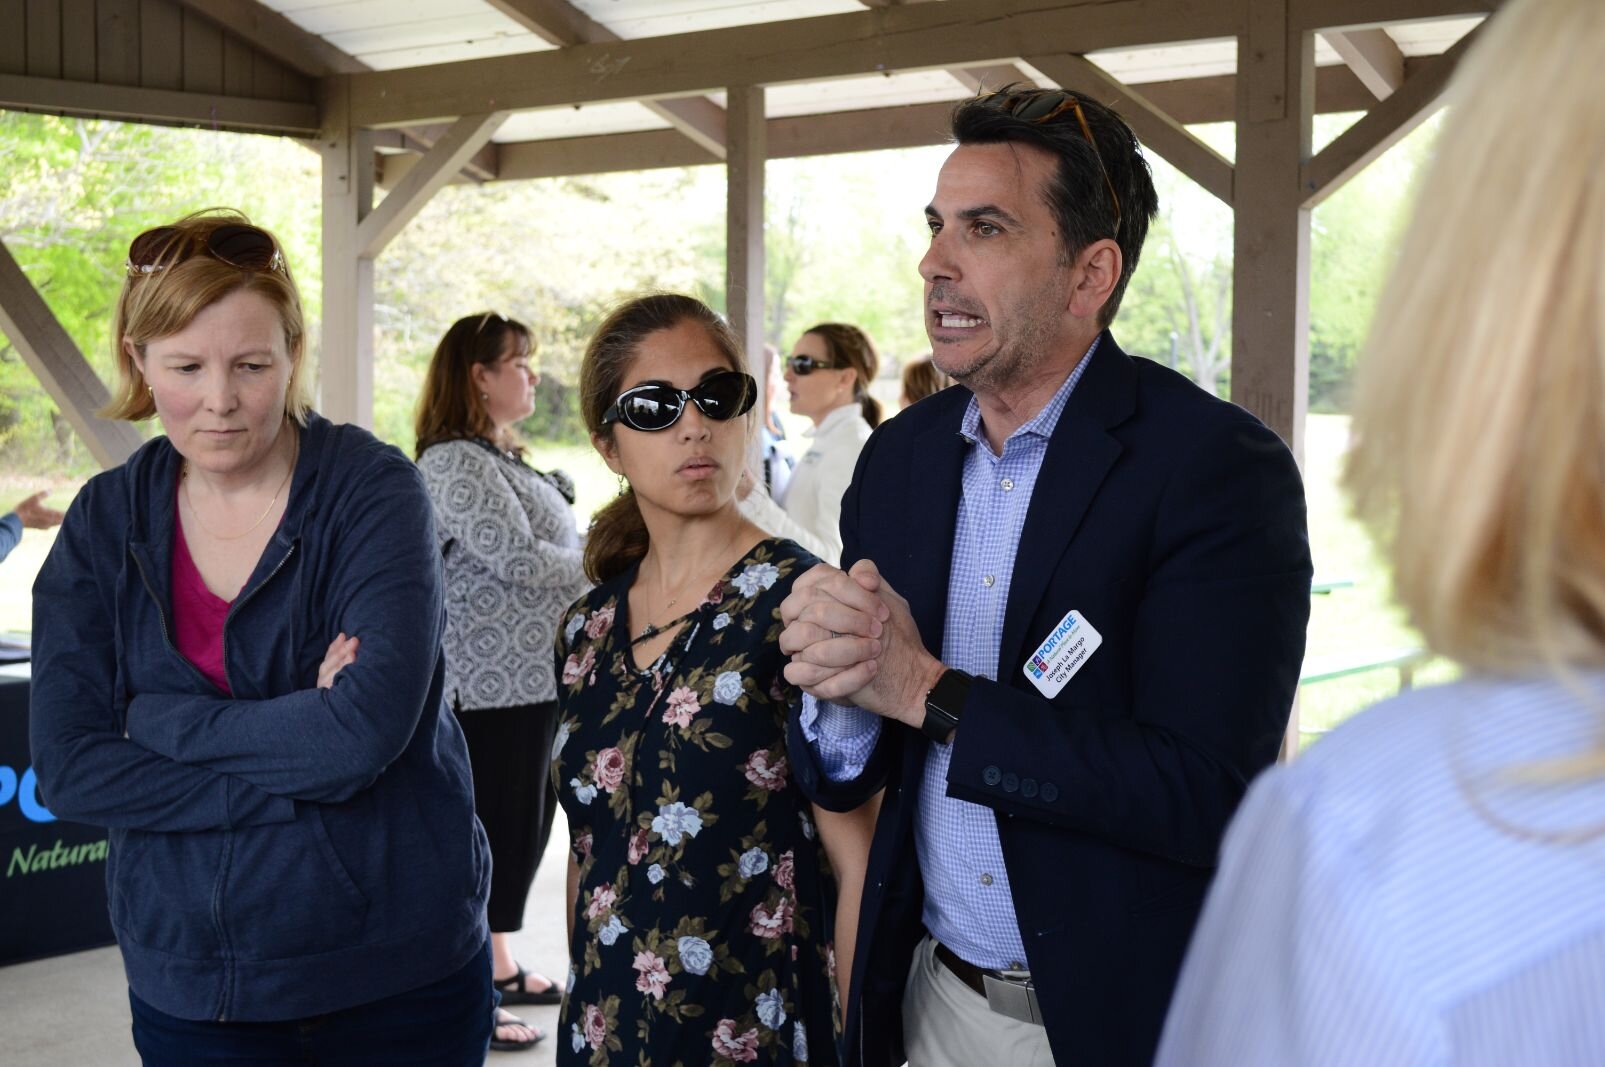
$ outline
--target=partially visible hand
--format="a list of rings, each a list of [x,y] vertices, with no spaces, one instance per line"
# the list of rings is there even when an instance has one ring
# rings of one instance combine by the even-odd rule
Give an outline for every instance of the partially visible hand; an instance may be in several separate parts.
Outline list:
[[[46,529],[57,526],[64,520],[64,512],[47,507],[41,503],[47,491],[40,491],[19,502],[14,509],[24,527],[34,529]]]
[[[360,642],[356,636],[348,637],[342,631],[330,644],[318,671],[317,688],[331,688],[337,675],[343,667],[355,662]]]

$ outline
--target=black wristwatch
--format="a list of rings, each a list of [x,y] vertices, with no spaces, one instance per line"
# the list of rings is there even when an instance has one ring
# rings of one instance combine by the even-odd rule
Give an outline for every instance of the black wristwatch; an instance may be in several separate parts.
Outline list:
[[[927,737],[939,743],[948,742],[957,726],[963,706],[974,677],[961,670],[949,668],[940,676],[932,689],[927,693],[922,730]]]

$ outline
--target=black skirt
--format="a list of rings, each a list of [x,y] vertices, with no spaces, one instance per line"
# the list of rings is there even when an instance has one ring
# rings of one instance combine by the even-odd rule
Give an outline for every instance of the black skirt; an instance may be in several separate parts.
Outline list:
[[[471,762],[476,812],[488,836],[493,865],[488,911],[489,928],[494,934],[520,930],[527,898],[550,834],[557,806],[549,781],[550,757],[556,722],[556,702],[488,709],[455,710],[466,740]]]

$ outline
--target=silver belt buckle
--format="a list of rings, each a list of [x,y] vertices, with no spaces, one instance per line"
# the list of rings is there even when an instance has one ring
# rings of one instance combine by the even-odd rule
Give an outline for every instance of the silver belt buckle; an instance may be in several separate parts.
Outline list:
[[[999,975],[983,972],[982,977],[989,1009],[994,1012],[1016,1020],[1039,1025],[1043,1024],[1037,993],[1028,972],[1004,972]]]

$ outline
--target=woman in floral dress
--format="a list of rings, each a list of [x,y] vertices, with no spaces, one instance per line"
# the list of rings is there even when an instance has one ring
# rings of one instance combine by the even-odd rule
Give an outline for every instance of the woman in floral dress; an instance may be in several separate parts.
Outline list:
[[[835,1064],[828,878],[808,804],[791,780],[784,735],[790,688],[782,677],[778,608],[797,576],[818,561],[792,542],[765,537],[735,507],[756,390],[728,327],[704,305],[688,297],[658,294],[626,303],[604,323],[587,351],[581,371],[582,403],[594,445],[629,487],[597,517],[586,547],[586,566],[597,587],[569,610],[557,645],[560,716],[552,769],[570,827],[570,986],[562,1012],[558,1063],[592,1065]]]

